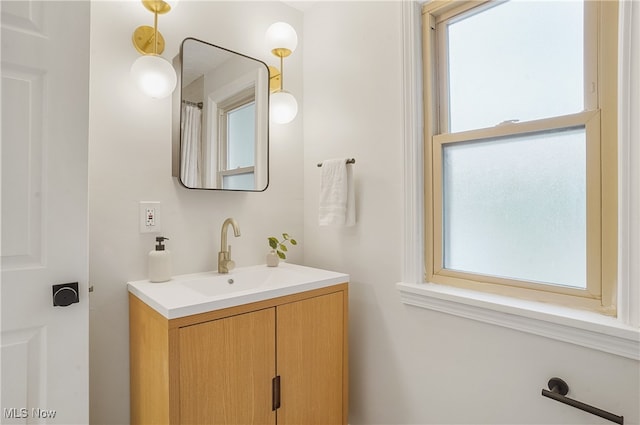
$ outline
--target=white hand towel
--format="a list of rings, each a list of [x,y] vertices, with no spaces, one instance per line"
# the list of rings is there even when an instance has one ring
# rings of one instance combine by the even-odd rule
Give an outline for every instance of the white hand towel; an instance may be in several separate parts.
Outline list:
[[[355,224],[355,210],[354,181],[351,167],[346,164],[346,158],[326,160],[322,162],[322,170],[319,209],[319,224],[322,226],[351,226]]]

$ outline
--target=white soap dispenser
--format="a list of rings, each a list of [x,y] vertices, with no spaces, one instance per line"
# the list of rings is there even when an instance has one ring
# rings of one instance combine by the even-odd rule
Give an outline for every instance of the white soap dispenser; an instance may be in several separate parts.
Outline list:
[[[164,240],[168,240],[168,238],[161,236],[156,237],[157,245],[155,246],[155,250],[150,251],[148,255],[148,273],[150,282],[164,282],[171,279],[171,255],[170,251],[165,249],[163,242]]]

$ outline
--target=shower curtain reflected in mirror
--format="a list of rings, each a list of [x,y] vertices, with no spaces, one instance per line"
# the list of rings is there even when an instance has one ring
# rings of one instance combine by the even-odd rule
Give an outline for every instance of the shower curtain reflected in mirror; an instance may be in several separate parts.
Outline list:
[[[201,169],[202,165],[201,152],[202,126],[202,110],[196,106],[186,104],[182,104],[182,122],[181,165],[180,169],[181,175],[181,179],[185,186],[195,188],[202,186],[201,175]]]

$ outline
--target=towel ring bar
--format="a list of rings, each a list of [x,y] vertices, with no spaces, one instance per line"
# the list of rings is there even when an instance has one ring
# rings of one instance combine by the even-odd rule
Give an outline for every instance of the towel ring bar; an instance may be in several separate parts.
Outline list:
[[[346,160],[346,164],[355,164],[356,161],[355,158],[351,158]],[[322,163],[318,163],[317,166],[318,167],[322,167]]]
[[[559,378],[551,378],[548,383],[549,390],[542,389],[542,395],[568,405],[616,423],[620,425],[624,425],[624,417],[616,415],[598,408],[573,399],[565,396],[569,390],[567,383],[563,380]]]

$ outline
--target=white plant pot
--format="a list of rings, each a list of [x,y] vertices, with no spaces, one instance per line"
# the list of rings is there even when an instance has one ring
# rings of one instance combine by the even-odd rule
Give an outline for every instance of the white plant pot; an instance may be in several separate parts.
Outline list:
[[[266,254],[266,263],[268,267],[277,267],[279,263],[280,259],[275,250],[272,250]]]

